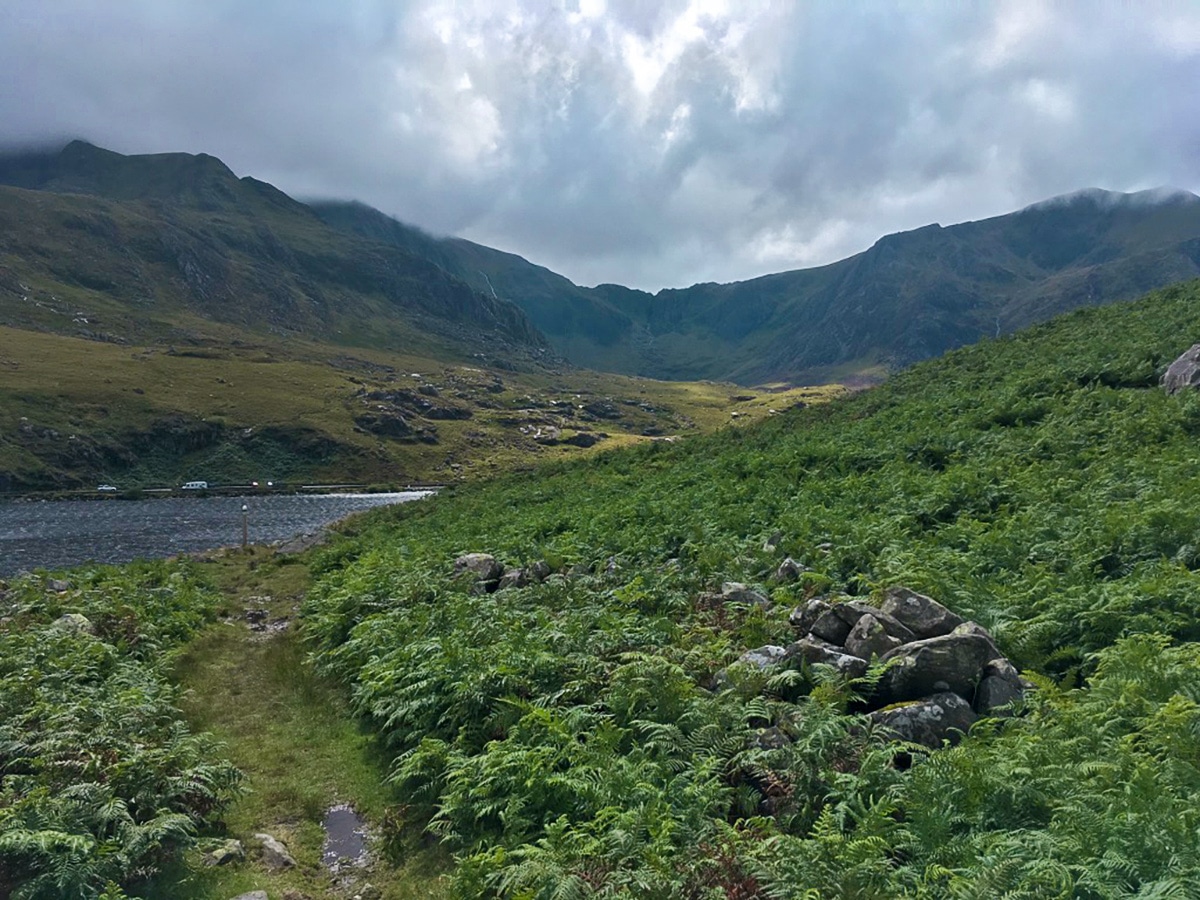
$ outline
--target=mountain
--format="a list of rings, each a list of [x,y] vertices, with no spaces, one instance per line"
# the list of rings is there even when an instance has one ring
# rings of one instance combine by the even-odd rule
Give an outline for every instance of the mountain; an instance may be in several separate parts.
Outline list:
[[[509,367],[546,356],[547,342],[517,305],[473,288],[431,261],[392,244],[366,240],[330,228],[307,207],[262,181],[238,177],[213,156],[176,153],[127,157],[77,141],[54,153],[31,152],[0,157],[0,308],[0,324],[116,341],[159,339],[186,342],[220,324],[255,333],[305,339],[332,338],[344,345],[393,350],[415,350],[452,359],[488,358]]]
[[[651,294],[614,285],[584,288],[515,256],[461,240],[434,238],[358,204],[314,204],[315,212],[334,227],[411,249],[477,287],[518,303],[561,353],[580,365],[665,379],[727,379],[745,383],[832,380],[877,367],[896,368],[985,337],[1012,332],[1065,310],[1129,299],[1157,287],[1200,274],[1200,199],[1187,192],[1163,190],[1124,194],[1092,189],[1044,201],[1011,214],[945,227],[936,224],[882,238],[865,252],[823,267],[785,272],[730,284],[703,284]]]

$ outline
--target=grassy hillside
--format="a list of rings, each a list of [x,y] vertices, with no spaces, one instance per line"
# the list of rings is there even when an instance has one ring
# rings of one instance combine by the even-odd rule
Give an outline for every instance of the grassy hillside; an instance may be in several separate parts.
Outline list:
[[[713,383],[664,383],[564,368],[514,372],[446,362],[421,355],[359,350],[324,342],[250,338],[245,332],[196,320],[192,340],[175,344],[120,344],[0,327],[0,490],[92,488],[105,481],[124,489],[205,480],[213,484],[300,480],[400,484],[412,481],[453,482],[565,456],[585,455],[619,445],[700,433],[728,423],[749,423],[789,406],[837,395],[837,388],[746,391]]]
[[[1194,501],[1200,485],[1200,395],[1166,396],[1156,385],[1165,366],[1200,336],[1200,284],[1192,281],[1125,306],[1075,312],[1025,333],[952,352],[860,396],[675,446],[657,444],[462,489],[427,504],[371,513],[350,538],[322,553],[303,626],[322,670],[343,681],[393,759],[392,780],[409,799],[403,820],[415,835],[427,830],[458,854],[455,889],[465,896],[982,897],[1185,897],[1200,885],[1200,743],[1200,514]],[[848,683],[820,667],[760,671],[731,665],[749,647],[790,642],[789,610],[818,592],[867,596],[896,583],[925,592],[992,630],[1000,646],[1037,684],[1019,718],[982,721],[956,749],[891,748],[854,713],[853,696],[869,683]],[[484,594],[451,571],[457,554],[490,551],[512,567],[544,560],[560,576]],[[774,606],[723,604],[709,593],[728,580],[762,585]],[[797,582],[774,582],[770,576],[785,555],[810,567]]]

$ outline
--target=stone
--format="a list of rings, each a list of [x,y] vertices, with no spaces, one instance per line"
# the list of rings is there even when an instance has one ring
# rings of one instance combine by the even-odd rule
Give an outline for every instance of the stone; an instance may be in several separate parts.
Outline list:
[[[857,678],[865,674],[868,666],[865,660],[845,653],[841,648],[810,636],[801,639],[788,647],[785,658],[786,661],[797,660],[810,665],[814,664],[829,665],[848,677]]]
[[[534,581],[541,582],[548,578],[552,572],[551,568],[545,560],[536,560],[530,568],[530,575]]]
[[[890,664],[885,669],[875,690],[880,705],[920,699],[935,693],[949,691],[964,697],[972,697],[990,653],[989,642],[981,636],[972,634],[954,635],[947,634],[902,645],[884,655],[880,661]]]
[[[65,593],[71,589],[71,585],[69,581],[58,579],[51,579],[46,582],[46,590],[50,592],[61,593]]]
[[[887,634],[895,638],[901,643],[906,643],[919,639],[916,634],[896,618],[871,605],[860,600],[849,600],[833,605],[832,609],[852,627],[865,615],[871,615],[884,629]]]
[[[784,536],[782,531],[776,530],[763,543],[762,548],[765,553],[776,549],[782,542]]]
[[[1174,394],[1189,388],[1197,388],[1200,384],[1200,342],[1193,345],[1176,359],[1168,368],[1162,377],[1161,382],[1162,386],[1168,394]]]
[[[782,662],[786,654],[786,648],[776,645],[764,645],[764,646],[747,651],[738,658],[737,663],[752,666],[761,670],[765,670]]]
[[[93,634],[94,630],[91,621],[85,616],[79,613],[67,613],[55,620],[54,626],[57,630],[77,634]]]
[[[525,569],[521,568],[510,568],[505,570],[498,583],[497,590],[503,590],[507,588],[521,588],[529,585],[529,578]]]
[[[212,866],[219,866],[242,862],[245,858],[245,850],[240,840],[231,839],[224,842],[221,846],[207,854],[205,858],[205,864]]]
[[[978,718],[967,701],[956,693],[941,692],[921,700],[869,713],[869,718],[876,727],[895,739],[922,745],[931,749],[940,749],[945,742],[956,744]]]
[[[782,582],[789,582],[798,580],[803,573],[809,570],[807,568],[790,557],[786,557],[778,566],[773,576],[775,581]]]
[[[962,618],[931,598],[902,587],[894,587],[887,590],[881,609],[901,622],[921,639],[945,635],[964,622]]]
[[[258,833],[254,837],[262,843],[262,856],[264,862],[269,869],[277,870],[294,867],[296,863],[284,844],[270,834]]]
[[[262,890],[257,890],[245,893],[236,896],[231,900],[269,900],[267,892]]]
[[[991,655],[988,660],[1002,659],[1003,655],[997,648],[993,637],[985,628],[972,621],[967,621],[951,630],[951,634],[975,634],[981,636],[987,640],[991,649]]]
[[[736,603],[748,605],[769,606],[771,601],[765,594],[752,588],[745,584],[737,582],[724,582],[721,588],[721,600],[726,603]]]
[[[802,606],[794,608],[788,618],[789,625],[802,635],[810,633],[813,625],[821,615],[830,609],[830,605],[824,597],[814,597]]]
[[[382,891],[377,887],[369,883],[365,883],[359,887],[353,896],[351,900],[379,900],[382,896]]]
[[[990,661],[984,666],[980,683],[975,694],[974,709],[979,715],[998,716],[1007,716],[1012,714],[1012,705],[1023,698],[1026,688],[1026,684],[1010,661],[1002,657]]]
[[[845,640],[845,648],[848,653],[868,661],[875,656],[881,657],[890,651],[901,645],[901,641],[889,634],[883,625],[875,616],[868,613],[860,617]]]
[[[844,616],[838,614],[835,608],[831,607],[821,614],[812,625],[810,633],[820,639],[833,644],[841,645],[849,635],[852,625],[846,622]]]
[[[480,553],[468,553],[457,558],[454,563],[454,572],[455,576],[467,574],[473,576],[476,584],[490,590],[495,588],[504,571],[503,567],[492,554]]]
[[[749,739],[749,743],[752,748],[767,750],[783,749],[793,743],[786,733],[776,726],[756,729]]]

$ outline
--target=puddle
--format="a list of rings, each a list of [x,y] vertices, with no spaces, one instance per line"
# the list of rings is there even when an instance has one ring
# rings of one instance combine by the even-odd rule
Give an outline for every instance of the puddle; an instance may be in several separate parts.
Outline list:
[[[366,823],[349,804],[339,804],[329,809],[324,816],[322,823],[325,833],[322,856],[322,863],[335,874],[348,867],[364,867],[369,860],[366,845]]]

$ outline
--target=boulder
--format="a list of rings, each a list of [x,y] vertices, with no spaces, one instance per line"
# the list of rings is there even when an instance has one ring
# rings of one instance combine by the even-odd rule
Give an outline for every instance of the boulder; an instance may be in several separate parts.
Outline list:
[[[814,597],[802,606],[796,607],[789,615],[789,623],[801,636],[810,633],[813,625],[821,615],[830,609],[830,605],[825,597]]]
[[[898,620],[922,639],[949,634],[955,628],[963,623],[963,619],[936,601],[903,587],[893,587],[887,591],[881,609]]]
[[[882,623],[873,615],[869,613],[859,618],[845,640],[845,648],[848,653],[868,661],[875,656],[881,657],[890,651],[901,645],[901,641],[889,634]]]
[[[774,574],[774,580],[781,582],[797,581],[803,573],[809,570],[807,568],[790,557],[786,557],[779,565]]]
[[[66,613],[54,621],[53,626],[56,630],[77,634],[94,634],[94,628],[90,620],[81,613]]]
[[[843,603],[836,604],[831,608],[852,627],[865,615],[871,615],[884,629],[887,634],[895,638],[901,643],[906,643],[919,639],[916,634],[896,618],[871,605],[859,600],[849,600]]]
[[[965,634],[934,637],[902,645],[884,655],[882,661],[889,664],[882,674],[876,690],[877,701],[882,705],[919,699],[936,693],[949,691],[964,697],[972,697],[991,652],[989,642],[979,635]]]
[[[737,582],[724,582],[721,588],[721,600],[726,603],[736,603],[748,605],[769,606],[771,601],[765,594],[752,588],[745,584]]]
[[[752,748],[763,750],[770,750],[781,749],[793,743],[790,737],[775,725],[755,730],[748,741]]]
[[[919,701],[870,713],[869,717],[875,726],[893,738],[918,744],[934,749],[942,748],[944,742],[957,743],[977,719],[969,703],[956,693],[941,692]]]
[[[552,572],[551,568],[545,560],[536,560],[530,568],[530,575],[534,581],[541,582],[548,578]]]
[[[269,900],[267,892],[262,890],[257,890],[237,895],[231,900]]]
[[[503,590],[507,588],[519,588],[527,586],[529,582],[528,574],[524,568],[510,568],[505,570],[498,583],[497,590]]]
[[[831,644],[843,644],[850,632],[852,625],[846,621],[846,617],[838,613],[835,607],[831,607],[820,614],[809,630],[812,635]]]
[[[866,673],[868,663],[860,658],[847,654],[839,647],[808,635],[789,646],[786,652],[785,661],[797,660],[807,664],[819,664],[832,666],[840,672],[852,678],[860,677]]]
[[[268,868],[276,870],[295,867],[296,863],[284,844],[270,834],[258,833],[254,837],[262,843],[262,855],[263,861]]]
[[[989,661],[984,667],[981,680],[975,694],[974,709],[979,715],[998,716],[1011,715],[1012,704],[1024,697],[1025,683],[1020,677],[1016,669],[1007,659],[1000,658]]]
[[[504,569],[494,556],[484,553],[468,553],[457,558],[454,563],[454,572],[456,576],[466,574],[472,576],[477,584],[489,589],[493,589],[503,574]]]
[[[765,670],[782,662],[787,652],[784,647],[776,645],[764,645],[764,646],[747,651],[738,658],[737,663],[752,666],[761,670]]]
[[[46,588],[47,592],[64,593],[71,589],[71,585],[69,581],[58,579],[51,579],[46,582]]]
[[[782,543],[784,535],[782,531],[776,530],[763,543],[762,548],[764,552],[768,552],[774,550]]]
[[[224,842],[221,846],[207,854],[205,858],[205,864],[212,866],[218,866],[241,862],[246,858],[242,842],[233,838]]]
[[[1200,342],[1189,348],[1170,365],[1162,377],[1161,384],[1168,394],[1174,394],[1183,390],[1200,386]]]
[[[991,649],[991,655],[989,660],[999,659],[1003,659],[1003,655],[997,648],[993,637],[985,628],[972,621],[967,621],[953,629],[951,634],[975,634],[981,636],[987,640]]]

